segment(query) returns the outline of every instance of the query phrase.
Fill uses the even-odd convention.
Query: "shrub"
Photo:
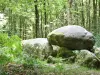
[[[0,47],[3,47],[6,42],[7,42],[9,38],[7,34],[0,33]]]
[[[22,53],[21,40],[18,36],[14,35],[10,37],[9,38],[8,34],[6,34],[0,33],[0,64],[4,64],[10,62],[16,61],[16,62],[20,60]],[[20,58],[19,59],[19,57],[20,57]]]

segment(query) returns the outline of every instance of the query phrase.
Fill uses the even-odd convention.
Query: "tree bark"
[[[97,32],[97,0],[93,0],[93,22],[94,34],[98,33]]]
[[[45,30],[45,37],[47,37],[47,27],[46,26],[47,22],[47,18],[46,7],[46,0],[44,0],[44,18]]]
[[[82,17],[82,21],[81,22],[84,27],[85,27],[85,23],[84,14],[84,5],[83,0],[82,1],[82,12],[81,10]]]
[[[36,38],[39,37],[39,14],[38,5],[38,1],[36,0],[34,0],[35,6],[35,36]]]

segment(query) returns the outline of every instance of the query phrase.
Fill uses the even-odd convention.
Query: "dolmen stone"
[[[36,39],[32,39],[22,40],[22,44],[23,50],[27,55],[30,55],[30,57],[43,59],[49,57],[47,56],[51,55],[52,51],[53,50],[51,45],[49,43],[47,39],[48,38],[34,38]]]
[[[80,26],[76,25],[69,25],[67,26],[66,26],[56,29],[50,33],[48,34],[47,38],[50,43],[50,44],[55,45],[57,45],[61,47],[65,47],[72,50],[79,50],[84,49],[91,50],[93,47],[95,43],[95,41],[94,37],[92,33],[88,31],[84,28]]]

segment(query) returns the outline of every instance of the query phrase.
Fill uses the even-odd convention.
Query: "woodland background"
[[[0,12],[4,14],[5,14],[5,20],[7,20],[5,25],[3,25],[3,26],[0,30],[2,32],[8,33],[10,35],[18,35],[20,38],[25,39],[41,37],[47,37],[47,34],[53,30],[59,27],[67,25],[80,25],[84,27],[95,35],[99,35],[100,33],[100,0],[0,0]]]

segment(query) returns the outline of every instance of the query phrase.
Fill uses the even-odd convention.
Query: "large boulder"
[[[50,55],[51,55],[53,48],[52,50],[52,46],[51,46],[46,38],[35,38],[37,39],[32,39],[24,40],[22,41],[23,51],[32,57],[36,57],[37,59],[37,57],[41,59],[46,58]]]
[[[97,56],[93,53],[87,50],[81,50],[75,54],[77,55],[75,61],[76,63],[81,65],[84,66],[95,68],[100,68],[100,61]]]
[[[91,50],[95,43],[95,40],[93,34],[88,31],[82,27],[81,26],[73,25],[67,25],[69,26],[65,26],[57,29],[48,34],[47,39],[48,37],[49,42],[53,45],[57,45],[61,47],[65,47],[72,50],[75,50],[78,49],[76,50],[85,49]]]

